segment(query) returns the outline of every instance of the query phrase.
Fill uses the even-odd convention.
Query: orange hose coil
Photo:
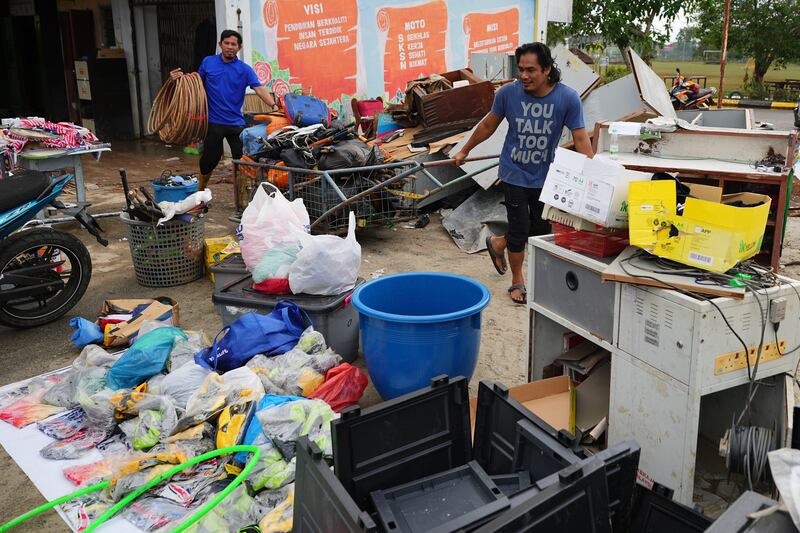
[[[155,98],[149,115],[147,127],[149,135],[158,133],[161,140],[168,144],[186,145],[204,139],[207,131],[207,98],[203,83],[199,74],[195,72],[181,76],[174,80],[170,78],[164,84]]]

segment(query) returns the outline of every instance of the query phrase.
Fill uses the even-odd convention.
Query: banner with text
[[[309,1],[287,0],[251,0],[251,27],[252,57],[248,58],[262,83],[279,96],[292,92],[307,92],[325,100],[337,111],[349,113],[351,99],[381,96],[395,102],[403,98],[407,82],[417,78],[466,67],[472,52],[512,53],[519,44],[533,40],[535,0],[477,0],[470,2],[439,0],[323,0]]]

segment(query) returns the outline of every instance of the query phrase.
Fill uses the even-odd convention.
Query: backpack
[[[288,94],[284,96],[284,108],[286,116],[295,126],[302,127],[318,124],[322,124],[327,127],[330,123],[330,112],[326,103],[314,97],[300,94]]]

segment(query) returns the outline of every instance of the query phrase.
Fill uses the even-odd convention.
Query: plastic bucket
[[[446,273],[414,272],[382,277],[365,284],[354,291],[352,303],[359,312],[362,351],[374,386],[383,399],[388,400],[430,385],[431,379],[439,375],[463,376],[470,380],[476,366],[480,346],[481,312],[490,302],[490,294],[485,286],[469,278]]]
[[[194,193],[198,191],[198,183],[196,182],[188,185],[178,186],[163,186],[151,183],[153,189],[156,202],[160,202],[164,201],[171,202],[178,202],[184,199]]]

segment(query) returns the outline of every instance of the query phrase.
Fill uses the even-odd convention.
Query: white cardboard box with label
[[[628,170],[621,164],[600,154],[591,160],[580,153],[558,148],[544,183],[540,199],[544,203],[604,227],[611,228],[624,228],[628,226],[628,211],[627,206],[628,184],[633,181],[649,181],[652,174]]]

